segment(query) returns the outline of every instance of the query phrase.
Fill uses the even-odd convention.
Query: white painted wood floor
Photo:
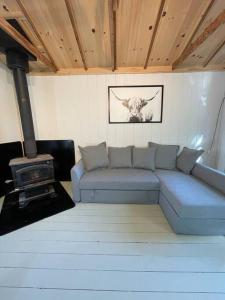
[[[0,238],[0,300],[47,300],[51,299],[58,300],[147,300],[151,299],[158,300],[196,300],[225,300],[225,237],[204,237],[175,235],[172,231],[158,206],[134,205],[79,204],[76,207],[11,233]]]

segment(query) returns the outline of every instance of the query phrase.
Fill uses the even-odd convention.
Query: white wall
[[[18,114],[16,101],[14,88],[12,76],[8,69],[1,64],[0,65],[0,143],[14,141],[20,139],[21,134],[19,118]]]
[[[220,102],[224,92],[225,73],[219,72],[199,73],[156,74],[144,75],[93,75],[38,77],[29,77],[29,86],[33,111],[36,134],[37,139],[73,139],[76,145],[88,145],[106,141],[110,145],[118,146],[129,145],[146,146],[149,141],[164,143],[184,145],[197,148],[202,147],[207,150],[211,141]],[[164,84],[164,108],[162,124],[108,124],[108,96],[107,86],[112,85],[150,85]],[[4,78],[4,89],[10,89],[10,94],[7,90],[8,102],[4,100],[4,112],[1,108],[1,117],[4,113],[5,122],[0,124],[12,124],[9,129],[1,131],[2,139],[8,140],[19,136],[18,125],[18,118],[16,118],[15,97],[12,92],[11,80],[9,74]],[[206,153],[205,157],[210,165],[215,165],[217,148],[210,153]]]

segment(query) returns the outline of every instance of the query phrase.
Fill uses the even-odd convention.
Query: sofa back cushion
[[[163,145],[151,142],[149,142],[149,146],[150,148],[152,147],[156,149],[155,158],[155,167],[159,169],[163,169],[172,170],[176,168],[176,162],[177,154],[179,150],[179,146],[177,145]]]
[[[182,151],[179,155],[177,159],[177,169],[187,174],[190,174],[191,170],[192,170],[195,164],[197,159],[203,154],[204,150],[188,149],[190,148],[184,147]]]
[[[108,150],[110,166],[112,168],[131,168],[132,166],[132,146],[127,146],[129,147],[109,147]]]
[[[84,147],[78,146],[80,151],[85,170],[86,172],[91,171],[98,168],[104,168],[108,167],[109,163],[108,156],[106,148],[106,143],[104,142],[96,146],[90,146]]]
[[[134,147],[133,150],[133,167],[135,168],[146,169],[154,171],[155,169],[155,154],[156,150],[154,147],[144,148],[138,148]]]
[[[223,173],[219,171],[201,164],[195,164],[195,166],[192,171],[192,175],[206,183],[210,185],[224,194],[225,194],[225,173]]]

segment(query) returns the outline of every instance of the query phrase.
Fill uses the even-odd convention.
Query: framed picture
[[[108,103],[109,123],[113,124],[114,123],[162,123],[163,105],[163,85],[146,85],[144,86],[108,86]]]

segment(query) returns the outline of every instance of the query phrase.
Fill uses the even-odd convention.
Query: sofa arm
[[[192,171],[192,175],[211,186],[223,193],[225,196],[225,175],[224,173],[212,168],[202,164],[196,163],[195,166]]]
[[[79,202],[81,201],[80,194],[80,190],[79,186],[80,180],[84,173],[85,173],[83,163],[81,159],[71,170],[72,187],[73,199],[74,202]]]

